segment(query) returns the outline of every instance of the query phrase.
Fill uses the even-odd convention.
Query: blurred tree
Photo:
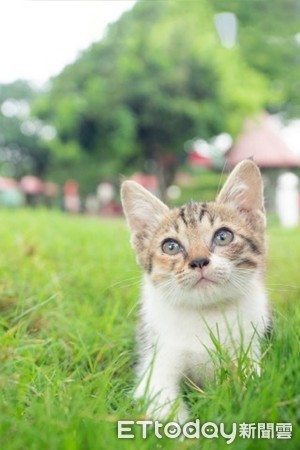
[[[36,96],[36,91],[32,88],[30,84],[24,80],[18,80],[12,83],[4,84],[0,85],[0,104],[1,104],[8,99],[25,100],[23,101],[29,102],[33,100]]]
[[[12,176],[18,178],[27,173],[32,173],[41,176],[45,174],[49,163],[50,155],[50,149],[48,148],[46,135],[50,128],[45,128],[45,124],[36,119],[30,117],[30,106],[37,94],[26,81],[20,80],[12,83],[0,85],[0,174],[6,176]]]
[[[236,135],[245,117],[260,110],[267,100],[267,87],[265,78],[248,67],[237,48],[229,52],[221,47],[215,33],[213,21],[214,12],[207,0],[196,2],[173,2],[159,1],[151,2],[143,0],[138,2],[132,10],[123,15],[119,21],[111,25],[104,39],[93,45],[53,80],[50,91],[36,100],[35,111],[41,119],[52,122],[57,131],[57,139],[53,141],[53,151],[56,156],[57,165],[73,170],[81,177],[84,162],[89,184],[95,183],[105,175],[131,172],[135,169],[154,170],[159,174],[162,188],[171,181],[172,175],[182,155],[184,142],[196,136],[207,138],[224,131]]]
[[[226,1],[212,0],[213,6],[216,12],[230,11],[236,14],[239,23],[238,44],[243,58],[250,67],[265,76],[268,81],[269,96],[265,106],[270,112],[281,112],[288,117],[300,117],[300,83],[299,79],[300,57],[300,0],[274,0],[270,1],[262,0],[245,0],[241,1],[233,0]]]

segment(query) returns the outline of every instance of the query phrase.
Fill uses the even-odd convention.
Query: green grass
[[[208,385],[203,393],[191,390],[187,394],[193,416],[203,421],[224,422],[229,430],[232,423],[289,422],[293,423],[293,437],[292,441],[243,439],[237,438],[229,447],[223,438],[177,441],[165,438],[160,440],[151,435],[144,441],[139,434],[134,440],[117,440],[117,420],[141,419],[141,415],[132,402],[130,392],[133,384],[134,340],[139,284],[139,271],[129,244],[129,235],[123,220],[101,220],[82,217],[65,216],[57,212],[35,211],[1,211],[0,294],[0,329],[1,335],[0,368],[0,448],[7,450],[51,449],[55,450],[154,449],[267,449],[300,448],[299,424],[300,412],[299,374],[300,286],[299,278],[300,248],[300,230],[286,231],[274,226],[269,229],[270,256],[267,283],[274,312],[275,332],[270,342],[264,345],[266,352],[262,362],[263,368],[261,377],[246,379],[229,369],[215,382]]]

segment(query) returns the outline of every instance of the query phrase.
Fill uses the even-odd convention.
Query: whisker
[[[141,279],[140,275],[135,275],[137,276],[127,278],[119,281],[106,287],[106,289],[102,292],[105,292],[110,289],[122,287],[127,287],[127,286],[122,284],[122,283],[126,283],[129,281],[135,282],[139,282]],[[127,285],[130,286],[131,284]]]

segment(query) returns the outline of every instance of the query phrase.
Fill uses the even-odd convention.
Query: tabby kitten
[[[137,256],[137,260],[144,272],[139,340],[138,385],[136,389],[136,398],[144,397],[148,403],[147,415],[160,421],[174,416],[182,423],[188,419],[184,403],[179,397],[180,380],[185,376],[199,384],[214,374],[211,353],[215,349],[211,332],[229,354],[234,363],[243,348],[245,352],[250,348],[249,355],[254,368],[258,371],[260,354],[259,342],[269,320],[267,300],[263,282],[266,256],[265,233],[265,220],[262,179],[259,170],[253,161],[245,160],[234,169],[215,201],[206,203],[191,202],[179,208],[171,209],[133,180],[123,182],[121,191],[123,207],[132,235],[132,244]]]

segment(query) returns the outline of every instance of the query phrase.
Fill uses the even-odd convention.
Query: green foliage
[[[217,12],[230,11],[236,14],[239,24],[238,42],[242,57],[246,64],[265,77],[268,82],[269,97],[265,107],[272,112],[283,112],[288,117],[297,117],[300,113],[300,95],[298,71],[299,65],[299,54],[300,8],[298,0],[275,0],[271,2],[264,0],[246,0],[240,1],[232,0],[225,2],[212,0],[213,7]]]
[[[23,80],[19,80],[12,83],[4,84],[0,85],[0,104],[9,98],[13,99],[17,99],[25,100],[29,102],[35,99],[37,93],[29,84],[29,83]]]
[[[9,84],[0,85],[0,172],[1,176],[12,176],[18,178],[27,173],[33,173],[39,175],[44,175],[49,164],[51,156],[49,147],[46,141],[39,132],[40,132],[44,124],[30,116],[30,108],[38,93],[25,81],[20,80]],[[4,110],[7,109],[6,115]]]
[[[207,138],[225,131],[235,135],[239,130],[245,117],[260,110],[266,100],[266,84],[264,78],[248,67],[241,55],[239,49],[229,52],[220,46],[214,29],[213,10],[207,0],[192,2],[187,5],[183,2],[158,2],[139,1],[131,11],[122,16],[120,20],[111,26],[103,40],[93,45],[53,80],[51,90],[37,101],[35,111],[42,119],[51,121],[58,131],[58,139],[53,143],[55,155],[61,161],[70,160],[70,152],[64,153],[64,145],[78,143],[76,158],[89,154],[99,168],[99,178],[108,160],[114,174],[144,168],[145,161],[152,160],[168,175],[167,185],[171,178],[173,166],[178,164],[179,156],[183,154],[183,142],[196,136]],[[164,155],[174,155],[166,166]],[[245,78],[248,85],[245,90]]]

